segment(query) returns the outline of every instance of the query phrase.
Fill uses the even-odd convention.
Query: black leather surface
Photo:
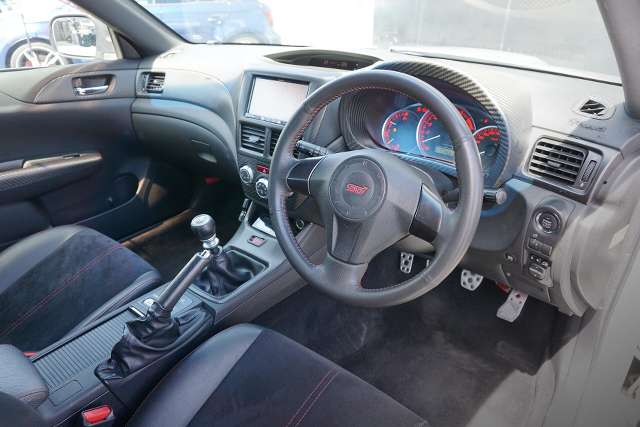
[[[475,142],[467,126],[451,102],[433,87],[414,77],[397,72],[378,70],[355,72],[335,80],[323,86],[306,99],[283,130],[272,159],[270,175],[269,205],[272,222],[280,244],[292,265],[306,281],[345,303],[364,306],[387,306],[399,304],[417,298],[439,284],[458,264],[467,250],[475,232],[480,218],[483,184],[481,161]],[[295,144],[301,137],[315,116],[325,105],[346,94],[372,89],[379,90],[390,90],[413,98],[433,111],[440,119],[451,138],[455,156],[461,194],[459,203],[455,211],[445,210],[439,234],[433,241],[437,254],[433,263],[411,280],[386,288],[373,290],[362,288],[358,283],[366,270],[368,258],[360,257],[349,263],[328,255],[322,265],[317,266],[310,262],[296,242],[288,220],[285,200],[291,191],[287,186],[286,177],[296,161],[292,154]],[[411,204],[417,206],[420,190],[418,185],[414,200],[404,200],[412,195],[409,190],[395,201],[401,218]],[[399,240],[386,242],[376,240],[375,231],[367,234],[378,244],[380,251]],[[341,153],[330,156],[319,164],[319,168],[333,157],[346,155]],[[406,178],[416,178],[407,164]],[[401,187],[395,188],[389,187],[388,193],[405,190]],[[386,224],[397,225],[392,217]],[[410,190],[414,187],[410,181],[406,187]],[[357,237],[353,237],[353,245],[358,245]],[[387,236],[393,238],[398,237],[392,233]],[[372,157],[363,151],[362,156]],[[323,214],[325,225],[327,220]],[[335,236],[335,231],[329,240]]]
[[[136,319],[126,323],[124,335],[113,348],[110,359],[100,364],[96,369],[96,375],[103,380],[111,380],[124,378],[159,359],[189,341],[190,337],[204,328],[210,328],[213,324],[213,319],[210,313],[201,307],[190,310],[176,318],[171,318],[171,313],[165,310],[158,304],[154,303],[144,319]]]
[[[0,392],[0,425],[4,426],[19,427],[43,427],[46,425],[42,416],[32,407],[10,395]]]
[[[223,248],[220,254],[212,259],[207,267],[198,277],[193,284],[204,291],[218,297],[226,295],[234,291],[239,286],[245,283],[254,277],[266,267],[249,257],[236,251]]]
[[[34,408],[36,408],[49,397],[49,389],[44,379],[30,360],[17,348],[11,345],[0,345],[0,392],[5,393],[25,403]]]
[[[63,226],[38,233],[21,241],[0,254],[0,343],[12,343],[25,352],[39,351],[61,338],[79,324],[84,324],[111,310],[110,299],[113,305],[121,306],[146,289],[159,284],[157,271],[145,261],[113,240],[91,229],[78,226]],[[140,277],[151,272],[140,282],[136,282]]]
[[[239,325],[220,333],[189,355],[169,373],[143,403],[130,421],[129,426],[222,426],[313,426],[346,425],[387,426],[393,425],[428,426],[426,422],[381,392],[331,362],[277,333],[254,325]]]

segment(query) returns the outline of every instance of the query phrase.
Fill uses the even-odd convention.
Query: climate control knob
[[[258,179],[255,185],[256,191],[259,197],[266,199],[268,196],[268,188],[269,184],[268,179],[264,178],[259,178],[261,179]]]
[[[254,179],[254,173],[252,168],[248,165],[245,165],[240,168],[239,173],[241,181],[247,185],[252,183]]]

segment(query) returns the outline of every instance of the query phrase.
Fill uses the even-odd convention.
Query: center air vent
[[[263,127],[251,124],[243,123],[241,126],[241,141],[240,143],[241,147],[247,150],[262,154],[264,150],[265,146],[265,132],[267,130]]]
[[[553,181],[572,186],[576,183],[581,168],[588,154],[588,150],[568,143],[547,139],[541,139],[536,144],[528,168],[530,173],[534,175],[546,178]]]
[[[574,106],[573,111],[578,114],[588,117],[600,120],[604,120],[610,118],[613,114],[615,110],[615,105],[603,99],[591,96],[583,99]]]
[[[277,130],[273,129],[271,133],[270,144],[269,155],[272,156],[275,150],[276,145],[281,134],[281,130]]]
[[[143,77],[143,91],[150,93],[162,93],[164,88],[165,78],[165,73],[160,73],[155,72],[151,73],[145,73]]]

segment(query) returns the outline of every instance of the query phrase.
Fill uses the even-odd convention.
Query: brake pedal
[[[517,319],[521,312],[527,299],[528,295],[517,290],[513,289],[510,293],[506,302],[501,306],[497,312],[497,317],[505,320],[509,322],[512,322]]]
[[[468,290],[473,291],[479,286],[482,281],[484,277],[481,275],[473,273],[466,269],[462,271],[461,278],[461,286]]]
[[[414,259],[414,254],[402,252],[400,254],[400,268],[401,272],[406,273],[410,273],[412,268],[412,266]]]

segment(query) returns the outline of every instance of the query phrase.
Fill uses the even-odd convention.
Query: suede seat
[[[96,320],[160,285],[162,281],[159,272],[140,257],[115,241],[89,228],[73,225],[49,229],[26,238],[0,253],[0,344],[11,344],[26,352],[36,352],[45,348],[71,332]]]

